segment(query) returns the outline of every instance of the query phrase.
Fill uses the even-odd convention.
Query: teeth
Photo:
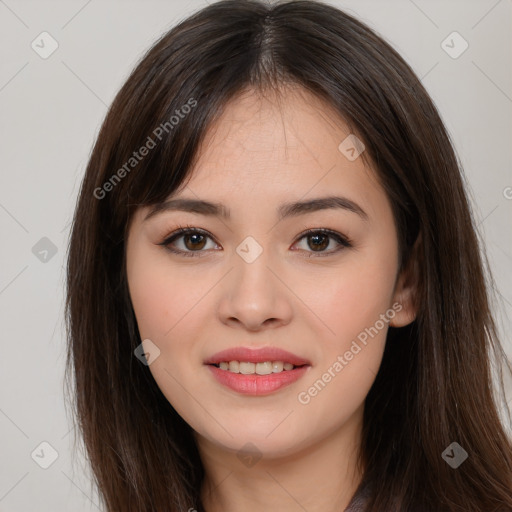
[[[239,367],[239,372],[243,374],[251,374],[255,373],[256,364],[255,363],[245,362],[240,362]]]
[[[268,361],[268,362],[257,363],[256,366],[255,370],[257,374],[262,375],[267,375],[273,373],[273,369],[272,362]]]
[[[234,373],[249,374],[268,375],[274,373],[279,373],[283,371],[289,371],[293,369],[294,365],[290,363],[281,361],[269,361],[256,363],[233,361],[227,362],[220,362],[218,366],[223,370],[227,370]]]
[[[272,369],[273,373],[278,373],[282,371],[283,371],[284,365],[284,363],[280,361],[274,361],[272,364]]]

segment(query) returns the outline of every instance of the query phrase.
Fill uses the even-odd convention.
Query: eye
[[[207,240],[213,240],[210,234],[203,230],[192,226],[181,227],[174,232],[158,245],[164,246],[168,250],[173,253],[189,257],[200,256],[200,254],[195,254],[206,252],[202,249],[207,249]],[[316,256],[327,256],[338,252],[344,248],[352,247],[351,241],[346,237],[337,232],[325,229],[310,229],[301,235],[298,241],[306,239],[306,244],[312,251],[303,248],[304,251],[313,253],[307,257]],[[333,240],[337,244],[335,248],[328,251],[324,250],[330,246]]]
[[[186,256],[197,256],[193,253],[204,252],[202,249],[206,248],[207,242],[206,244],[207,239],[212,239],[210,235],[205,231],[191,226],[181,227],[162,242],[159,245],[165,246],[168,250],[174,253]],[[181,242],[180,248],[175,248],[175,242],[177,241]]]
[[[325,229],[312,229],[305,232],[298,240],[306,239],[306,246],[313,250],[312,251],[305,251],[314,253],[307,257],[327,256],[338,252],[344,248],[352,247],[351,241],[346,237],[337,232]],[[338,246],[329,251],[324,250],[331,245],[331,241],[334,241]]]

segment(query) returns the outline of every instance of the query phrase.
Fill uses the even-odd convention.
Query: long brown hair
[[[490,308],[491,283],[486,284],[487,263],[467,198],[461,166],[434,104],[413,71],[391,46],[360,21],[338,9],[316,1],[290,1],[269,5],[261,1],[229,0],[215,3],[190,16],[159,39],[140,61],[113,101],[90,156],[75,212],[68,254],[66,315],[68,334],[66,380],[95,481],[108,512],[202,510],[200,486],[205,473],[189,426],[173,409],[134,352],[141,342],[128,291],[125,267],[125,241],[132,215],[138,206],[160,204],[185,181],[205,132],[227,102],[246,87],[278,89],[284,83],[298,84],[327,101],[367,147],[362,157],[372,164],[391,202],[398,231],[401,269],[415,265],[419,276],[416,320],[405,328],[390,328],[381,367],[366,400],[360,461],[364,469],[363,484],[372,490],[366,510],[402,512],[418,510],[461,512],[512,510],[512,445],[501,419],[493,382],[492,361],[505,361]],[[441,455],[455,441],[470,455],[456,470]],[[499,372],[498,387],[503,392],[502,376]]]

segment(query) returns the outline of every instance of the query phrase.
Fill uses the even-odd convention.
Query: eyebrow
[[[356,214],[366,221],[370,220],[367,213],[355,202],[345,197],[333,196],[328,196],[304,201],[285,203],[280,206],[277,211],[279,220],[322,210],[331,209],[342,209]],[[158,214],[169,211],[181,211],[210,216],[216,216],[228,220],[230,219],[230,211],[223,204],[203,200],[183,198],[177,198],[160,203],[154,206],[146,216],[144,222]]]

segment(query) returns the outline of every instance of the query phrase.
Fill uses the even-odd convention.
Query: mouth
[[[296,381],[304,375],[312,365],[309,361],[294,354],[275,347],[268,347],[257,349],[251,349],[243,347],[229,349],[216,354],[204,362],[209,368],[216,380],[221,384],[239,393],[254,395],[265,395],[273,392]]]
[[[295,365],[289,362],[279,361],[268,361],[255,363],[251,362],[233,360],[231,361],[223,361],[213,365],[221,370],[227,371],[232,373],[248,375],[256,374],[259,375],[267,375],[285,372],[286,371],[290,371],[308,365]]]

